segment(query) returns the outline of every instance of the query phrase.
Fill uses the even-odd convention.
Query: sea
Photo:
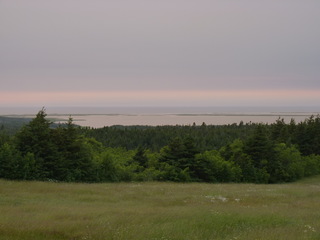
[[[75,124],[95,128],[100,128],[106,126],[121,125],[125,126],[140,125],[156,126],[171,125],[201,125],[204,123],[207,125],[218,125],[246,123],[272,123],[280,118],[289,123],[293,118],[296,123],[303,121],[313,115],[316,116],[320,114],[320,106],[315,106],[267,107],[246,107],[243,106],[239,107],[46,107],[47,118],[56,123],[64,123],[71,116]],[[42,107],[24,107],[18,108],[0,107],[0,115],[3,116],[33,118]]]

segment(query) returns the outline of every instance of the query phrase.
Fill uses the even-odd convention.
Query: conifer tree
[[[28,153],[32,153],[35,158],[35,163],[37,171],[36,175],[40,178],[50,178],[54,177],[55,162],[57,158],[57,150],[52,139],[52,129],[50,129],[51,122],[45,118],[47,115],[44,108],[37,113],[35,118],[22,128],[20,132],[16,136],[16,142],[18,150],[24,155]]]
[[[267,129],[265,125],[259,124],[256,128],[254,134],[246,141],[244,149],[246,154],[248,154],[253,161],[253,164],[256,169],[258,169],[256,176],[257,179],[260,179],[259,182],[264,181],[268,182],[270,175],[275,174],[275,169],[277,165],[276,163],[277,159],[275,158],[274,143],[270,139]]]

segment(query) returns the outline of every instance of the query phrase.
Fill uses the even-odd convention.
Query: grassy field
[[[175,239],[187,240],[226,239],[230,240],[241,239],[298,239],[320,239],[320,176],[289,184],[264,185],[246,184],[208,184],[196,183],[188,184],[166,183],[121,183],[99,184],[81,184],[34,182],[19,182],[0,180],[0,240],[26,239],[35,240],[41,239],[52,240],[66,239],[70,240],[99,239],[103,240],[114,239],[160,240]]]

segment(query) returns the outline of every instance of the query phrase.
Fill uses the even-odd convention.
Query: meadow
[[[320,176],[288,184],[234,184],[172,183],[146,182],[142,183],[106,183],[94,184],[72,183],[34,182],[0,180],[0,240],[20,240],[33,239],[59,240],[61,239],[72,240],[97,239],[102,240],[124,240],[139,239],[158,240],[181,239],[186,240],[226,239],[230,240],[241,239],[291,239],[320,239]]]

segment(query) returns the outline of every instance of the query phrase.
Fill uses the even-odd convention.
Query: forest
[[[74,182],[109,182],[132,181],[213,182],[277,183],[290,182],[320,173],[320,116],[311,116],[304,121],[297,123],[292,119],[290,123],[285,123],[283,119],[277,118],[273,124],[251,123],[244,124],[243,122],[220,126],[201,124],[203,125],[149,126],[115,126],[100,128],[79,127],[75,125],[70,117],[66,124],[53,124],[47,117],[45,109],[41,109],[34,118],[21,124],[12,125],[0,124],[0,178],[15,180],[30,180]]]

